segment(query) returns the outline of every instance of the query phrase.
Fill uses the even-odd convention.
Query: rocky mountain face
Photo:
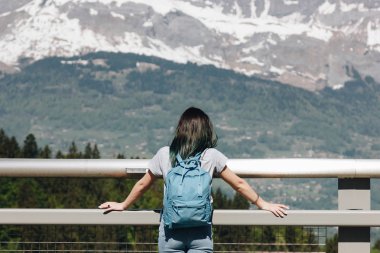
[[[127,52],[155,56],[181,63],[189,61],[199,64],[210,64],[250,75],[256,75],[311,90],[319,90],[327,86],[337,89],[343,87],[344,83],[358,74],[363,77],[370,76],[377,82],[380,78],[380,0],[374,0],[206,0],[162,0],[158,1],[140,0],[20,0],[16,1],[0,0],[0,69],[4,72],[15,71],[26,64],[50,56],[74,56],[96,51]]]

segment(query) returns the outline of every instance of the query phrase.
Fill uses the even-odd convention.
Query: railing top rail
[[[363,226],[380,227],[380,211],[356,210],[289,210],[288,215],[284,218],[278,218],[269,212],[260,210],[222,210],[218,209],[214,211],[213,220],[213,225],[279,225],[312,226]],[[104,215],[102,210],[96,209],[0,209],[0,224],[26,225],[31,224],[50,225],[48,224],[65,225],[159,225],[159,212],[151,210],[114,212]]]
[[[261,178],[380,178],[380,159],[230,159],[227,164],[229,168],[242,177]],[[149,159],[0,159],[0,177],[117,177],[135,178],[139,177],[147,171]]]

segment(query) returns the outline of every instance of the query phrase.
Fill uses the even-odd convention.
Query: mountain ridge
[[[298,1],[282,0],[258,0],[254,1],[234,0],[222,1],[218,0],[206,1],[167,0],[158,2],[142,0],[101,1],[31,0],[3,4],[3,0],[0,11],[0,59],[9,68],[18,68],[20,58],[29,58],[33,61],[51,56],[73,56],[97,51],[126,52],[149,55],[182,63],[212,64],[220,68],[230,69],[249,75],[254,75],[310,90],[320,90],[327,87],[341,88],[344,83],[353,79],[344,72],[346,67],[357,69],[364,76],[372,76],[376,81],[380,80],[380,75],[377,70],[380,65],[380,20],[377,16],[380,12],[380,3],[367,0],[356,1],[344,0],[329,1],[321,0],[306,3]]]
[[[346,83],[344,88],[337,90],[326,88],[318,92],[312,92],[257,77],[250,77],[228,70],[218,69],[212,65],[180,64],[158,58],[139,55],[103,52],[67,58],[63,57],[46,58],[24,66],[21,71],[13,74],[5,74],[0,80],[0,120],[4,129],[13,135],[20,136],[32,132],[47,144],[51,143],[62,150],[74,140],[85,143],[91,140],[96,141],[109,157],[115,152],[125,152],[131,155],[152,155],[159,146],[164,145],[170,139],[171,130],[178,114],[188,106],[198,106],[209,112],[214,120],[221,138],[221,143],[228,155],[242,157],[377,157],[378,153],[377,146],[380,142],[380,123],[378,118],[372,116],[380,114],[379,103],[380,85],[369,77],[364,79],[353,69],[352,81]]]

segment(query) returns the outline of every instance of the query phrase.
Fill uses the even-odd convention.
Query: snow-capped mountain
[[[380,4],[380,0],[208,0],[45,0],[20,0],[14,1],[0,0],[0,70],[17,69],[21,62],[31,61],[50,56],[72,56],[95,51],[130,52],[156,56],[179,62],[193,62],[201,64],[209,64],[249,74],[255,74],[304,88],[314,90],[328,86],[339,88],[357,72],[364,76],[370,76],[380,82]]]

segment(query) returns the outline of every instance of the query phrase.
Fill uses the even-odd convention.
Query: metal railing
[[[380,160],[340,159],[230,159],[227,165],[237,174],[242,177],[261,178],[338,178],[338,198],[339,210],[291,210],[286,218],[276,218],[268,212],[256,210],[215,210],[213,222],[216,225],[251,225],[332,226],[339,226],[339,240],[338,247],[339,253],[349,253],[353,252],[370,253],[370,227],[380,227],[380,211],[370,210],[370,178],[380,178]],[[46,160],[36,159],[0,159],[0,177],[114,177],[137,178],[145,173],[149,160],[138,159],[112,160],[70,160],[50,159]],[[154,211],[128,211],[103,215],[102,210],[80,209],[0,209],[0,224],[109,224],[158,225],[159,214]]]
[[[380,211],[352,210],[289,210],[288,215],[284,218],[277,218],[272,214],[266,211],[258,210],[220,210],[214,210],[213,219],[213,225],[264,225],[297,226],[321,226],[344,227],[380,227]],[[159,211],[149,211],[145,210],[141,211],[134,211],[112,212],[103,216],[103,211],[98,209],[22,209],[4,208],[0,210],[0,224],[25,225],[31,225],[33,224],[46,225],[52,224],[61,225],[159,225]]]
[[[227,165],[228,167],[241,177],[250,178],[380,178],[380,159],[229,159]],[[87,177],[134,178],[142,176],[145,172],[148,166],[149,159],[0,159],[0,177]]]

